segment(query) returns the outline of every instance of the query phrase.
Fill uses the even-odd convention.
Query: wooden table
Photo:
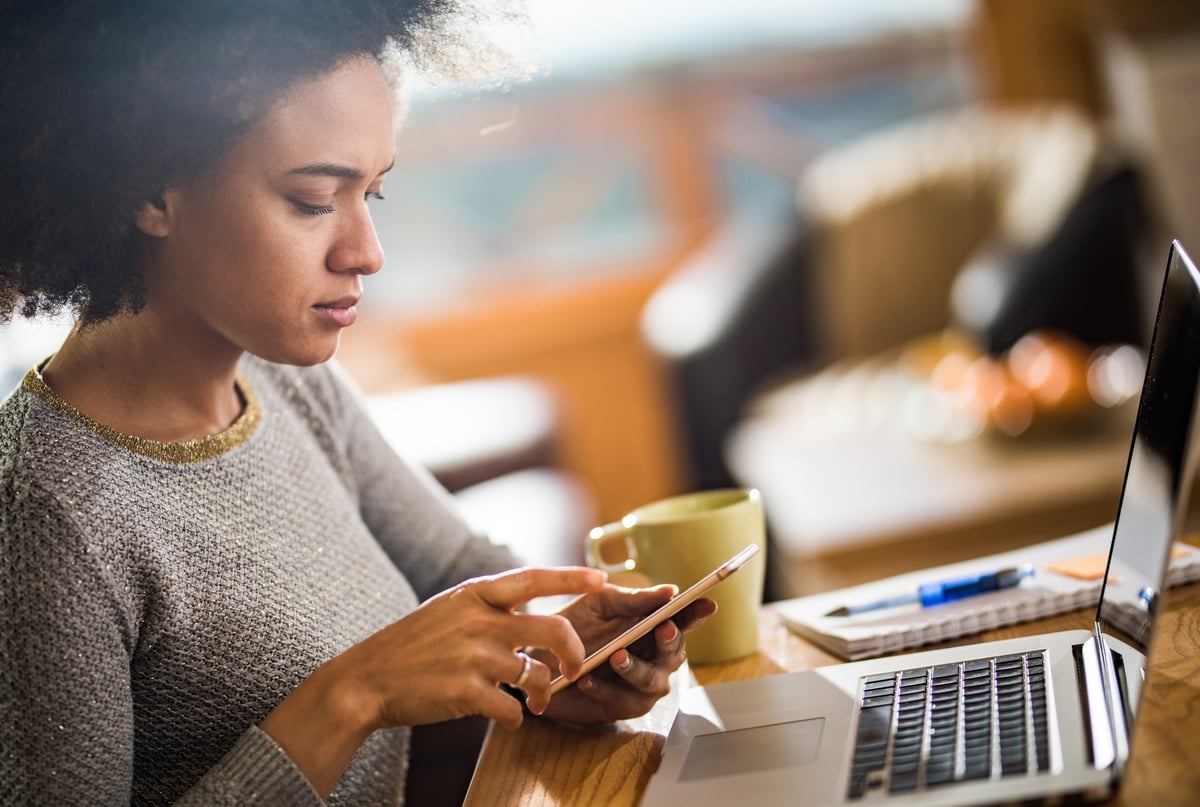
[[[488,732],[465,804],[486,807],[514,805],[588,805],[606,807],[637,804],[660,761],[662,744],[674,714],[673,698],[668,697],[644,718],[602,728],[575,729],[532,718],[515,734],[493,725]],[[1135,732],[1126,780],[1112,804],[1165,806],[1195,804],[1200,796],[1200,587],[1199,583],[1171,590],[1161,628],[1151,652],[1152,669]],[[839,661],[834,657],[785,629],[768,605],[760,619],[760,652],[737,662],[692,667],[691,673],[702,685],[805,669]],[[1007,638],[1038,632],[1090,627],[1094,611],[1063,615],[986,633],[957,643]]]

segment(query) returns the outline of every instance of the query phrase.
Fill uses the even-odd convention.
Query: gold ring
[[[532,668],[532,658],[522,651],[517,651],[516,655],[523,660],[523,668],[520,674],[512,685],[519,688],[523,686],[528,679]]]

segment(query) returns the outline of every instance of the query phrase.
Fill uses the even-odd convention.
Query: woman
[[[624,591],[589,569],[520,569],[508,551],[470,533],[440,489],[388,450],[330,360],[362,294],[361,277],[381,270],[383,258],[368,211],[394,158],[391,55],[427,56],[465,12],[448,3],[146,2],[6,6],[0,82],[3,171],[0,235],[0,314],[74,308],[79,323],[58,351],[32,371],[0,410],[0,646],[0,787],[16,803],[397,803],[402,799],[410,727],[475,714],[519,727],[524,709],[503,685],[520,686],[529,712],[576,723],[605,722],[646,712],[683,659],[683,632],[713,612],[706,600],[550,701],[547,686],[555,673],[577,676],[585,649],[667,600],[670,588]],[[558,616],[535,616],[519,611],[533,597],[582,594]]]

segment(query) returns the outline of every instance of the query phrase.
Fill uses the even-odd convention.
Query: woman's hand
[[[599,570],[578,567],[555,569],[523,569],[470,580],[423,603],[420,607],[321,666],[269,714],[260,727],[277,741],[323,796],[328,794],[358,747],[373,730],[394,726],[427,724],[470,715],[484,715],[513,730],[524,718],[520,704],[497,685],[518,681],[526,667],[525,657],[516,653],[521,648],[542,648],[570,678],[579,674],[584,656],[584,643],[566,616],[516,613],[517,609],[536,597],[596,593],[605,588],[605,574]],[[548,704],[551,671],[540,661],[532,660],[522,684],[530,710],[541,711]]]
[[[645,713],[669,691],[669,675],[681,666],[685,659],[684,633],[698,626],[716,611],[716,602],[703,597],[660,625],[628,648],[616,651],[609,660],[555,696],[544,712],[545,717],[575,723],[601,723],[634,717]],[[590,652],[666,603],[676,591],[671,585],[645,589],[629,589],[607,584],[601,591],[580,597],[561,611],[560,615],[568,619]],[[546,659],[551,669],[556,666],[554,659]]]

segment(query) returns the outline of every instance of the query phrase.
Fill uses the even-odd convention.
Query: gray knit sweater
[[[190,443],[156,443],[120,435],[85,418],[47,388],[34,371],[0,408],[0,804],[321,804],[320,799],[278,746],[254,725],[321,663],[412,610],[419,601],[468,577],[515,566],[513,555],[473,534],[454,513],[450,497],[423,473],[402,461],[382,440],[341,375],[329,366],[305,369],[276,366],[248,357],[241,364],[242,417],[226,433]],[[329,800],[331,804],[396,804],[402,802],[409,730],[376,731],[362,747]]]

